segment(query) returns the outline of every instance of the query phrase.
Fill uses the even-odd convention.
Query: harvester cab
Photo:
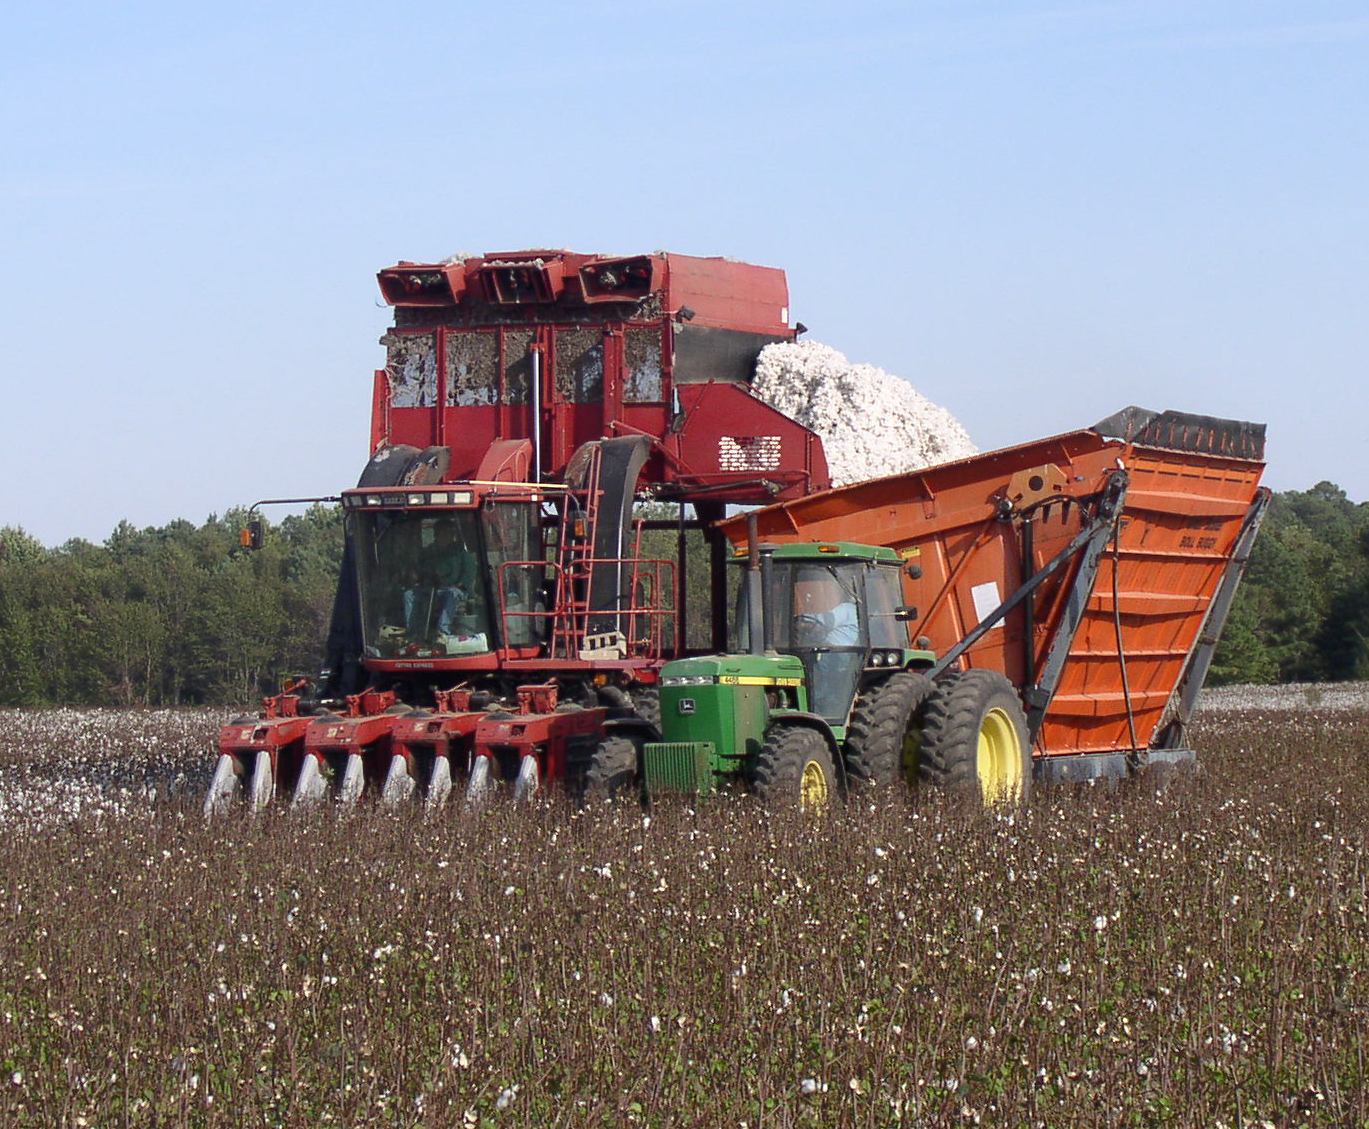
[[[469,657],[471,666],[487,665],[483,658],[536,656],[547,637],[546,567],[539,500],[547,491],[423,489],[404,491],[402,497],[386,491],[353,491],[343,494],[348,535],[355,548],[362,653],[371,670],[404,670],[409,662],[430,662]]]
[[[739,589],[728,653],[677,660],[662,668],[661,741],[644,744],[642,762],[648,792],[711,792],[723,781],[742,781],[767,800],[818,805],[849,784],[848,774],[864,774],[871,757],[901,756],[901,749],[874,750],[868,728],[856,715],[861,701],[871,702],[896,686],[901,694],[926,682],[917,672],[935,664],[935,653],[909,646],[907,623],[915,611],[902,604],[903,559],[892,549],[847,542],[759,545],[753,540],[733,561],[747,570]]]

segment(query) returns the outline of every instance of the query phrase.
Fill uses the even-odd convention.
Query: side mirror
[[[263,547],[264,539],[264,528],[262,520],[258,517],[252,517],[240,532],[240,544],[243,549],[251,551],[257,551]]]

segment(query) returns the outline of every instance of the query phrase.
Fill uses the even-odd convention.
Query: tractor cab
[[[796,656],[803,665],[809,690],[809,709],[834,726],[844,725],[864,673],[904,666],[908,658],[908,609],[902,607],[901,560],[893,550],[843,542],[762,546],[763,625],[767,637],[761,649]],[[752,652],[750,586],[741,584],[728,648],[736,653]],[[747,557],[739,554],[733,564],[744,568]]]
[[[891,549],[844,542],[761,545],[751,536],[732,564],[743,571],[727,653],[687,658],[664,665],[661,680],[661,740],[644,743],[642,760],[647,792],[711,792],[721,780],[743,778],[757,791],[774,795],[796,786],[808,802],[818,803],[832,783],[832,766],[843,761],[855,701],[889,683],[896,673],[932,666],[936,655],[909,647],[907,623],[915,611],[902,605],[902,558]]]

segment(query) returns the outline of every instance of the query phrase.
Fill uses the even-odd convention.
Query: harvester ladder
[[[591,586],[601,498],[600,480],[602,451],[597,445],[590,451],[583,492],[573,490],[567,493],[566,506],[561,524],[557,558],[559,583],[557,614],[554,619],[552,650],[554,657],[578,658],[588,630]]]

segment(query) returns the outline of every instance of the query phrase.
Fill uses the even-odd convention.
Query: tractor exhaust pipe
[[[747,567],[748,623],[748,652],[753,655],[760,655],[764,653],[766,645],[762,576],[758,538],[758,520],[754,511],[747,514],[747,544],[748,560]]]
[[[767,546],[761,549],[761,570],[763,641],[764,651],[768,654],[774,653],[775,617],[773,608],[770,604],[774,591],[772,578],[774,558],[773,546]]]

